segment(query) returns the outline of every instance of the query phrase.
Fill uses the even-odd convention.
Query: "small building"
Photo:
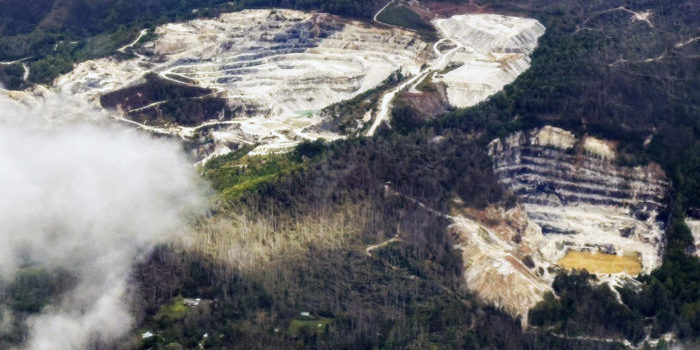
[[[190,298],[185,298],[183,302],[184,304],[185,305],[189,307],[195,307],[199,305],[201,301],[201,299],[199,298],[194,299]]]
[[[147,339],[152,337],[156,334],[151,333],[153,332],[147,331],[143,333],[142,334],[142,339]]]

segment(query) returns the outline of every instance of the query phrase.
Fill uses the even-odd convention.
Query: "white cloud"
[[[0,279],[9,280],[23,264],[35,264],[66,269],[78,277],[77,286],[58,303],[47,308],[40,314],[29,319],[30,338],[24,347],[28,349],[83,349],[93,339],[112,339],[122,335],[132,326],[126,303],[127,283],[133,263],[156,244],[170,240],[182,234],[187,226],[187,218],[200,213],[205,204],[203,188],[194,170],[177,143],[154,138],[141,132],[116,125],[96,111],[69,98],[54,96],[28,108],[0,95],[0,224]]]

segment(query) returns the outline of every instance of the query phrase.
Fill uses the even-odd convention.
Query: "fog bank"
[[[128,279],[132,265],[157,243],[169,241],[186,231],[188,219],[202,212],[205,204],[202,186],[193,167],[185,157],[177,143],[154,138],[142,132],[117,125],[98,112],[69,98],[53,97],[29,107],[0,95],[0,240],[0,281],[11,281],[19,269],[28,266],[36,266],[66,269],[77,277],[77,285],[59,300],[28,319],[29,337],[23,349],[83,349],[96,339],[107,340],[122,336],[131,326],[127,296]]]

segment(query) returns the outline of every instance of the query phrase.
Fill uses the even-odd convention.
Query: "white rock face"
[[[570,132],[562,129],[549,126],[545,126],[535,133],[530,139],[530,144],[545,147],[554,147],[563,150],[572,149],[576,141],[575,136]],[[516,138],[510,139],[512,141],[517,142]],[[515,143],[508,145],[515,146]]]
[[[613,164],[615,154],[608,142],[590,137],[578,141],[570,132],[552,127],[545,127],[541,129],[515,133],[504,140],[494,140],[489,146],[489,152],[494,160],[494,169],[501,182],[520,199],[530,220],[539,226],[544,236],[544,244],[538,247],[543,253],[546,260],[553,264],[563,258],[569,250],[589,252],[601,252],[620,255],[639,256],[644,272],[649,272],[659,265],[663,249],[663,223],[656,220],[657,213],[664,207],[663,200],[668,184],[660,167],[653,165],[632,168]]]
[[[396,28],[382,28],[325,14],[316,14],[287,10],[247,10],[222,15],[217,18],[167,24],[156,28],[157,39],[144,44],[135,52],[136,58],[122,60],[112,57],[80,63],[72,72],[58,78],[55,85],[61,91],[82,95],[97,103],[100,95],[142,82],[145,74],[154,73],[177,84],[189,84],[212,89],[238,114],[222,120],[213,115],[211,120],[194,127],[140,125],[147,130],[189,138],[203,133],[225,146],[244,143],[257,145],[255,154],[287,149],[302,141],[320,138],[333,139],[343,136],[311,128],[324,121],[317,111],[332,104],[350,99],[377,86],[398,69],[412,78],[403,84],[418,84],[427,74],[436,73],[435,81],[447,83],[449,103],[462,108],[478,103],[500,89],[529,67],[529,57],[544,29],[536,20],[496,15],[462,15],[434,22],[443,38],[435,44],[424,42],[413,32]],[[391,96],[383,96],[387,103],[376,114],[376,124],[389,116]],[[438,75],[451,62],[462,66],[442,76]],[[158,108],[158,103],[143,108]]]
[[[523,325],[527,324],[528,310],[541,301],[545,292],[551,290],[552,276],[545,271],[549,264],[538,248],[544,245],[543,236],[537,226],[530,222],[519,207],[508,211],[486,210],[491,222],[501,222],[497,224],[488,226],[462,216],[453,217],[454,222],[449,229],[457,244],[456,248],[461,251],[464,264],[464,276],[467,287],[477,293],[481,298],[515,316],[521,316]],[[527,256],[536,266],[528,267],[522,260]],[[538,271],[541,266],[543,274]],[[520,239],[514,240],[516,236]]]
[[[196,81],[202,86],[217,87],[225,90],[228,96],[271,107],[273,115],[320,109],[330,104],[345,100],[376,86],[392,72],[404,66],[415,71],[419,55],[428,45],[416,39],[412,33],[398,30],[383,30],[368,27],[358,22],[346,22],[332,16],[308,14],[294,11],[276,10],[262,10],[226,14],[215,20],[194,21],[187,24],[171,24],[158,29],[159,39],[155,42],[154,53],[174,57],[197,58],[191,65],[182,64],[166,69],[171,73],[181,75]]]
[[[229,122],[217,126],[214,136],[225,142],[235,141],[262,144],[261,149],[285,149],[305,139],[334,138],[338,136],[305,131],[307,127],[320,123],[321,119],[307,113],[353,97],[378,85],[394,71],[402,69],[406,74],[415,73],[426,58],[424,52],[428,44],[418,39],[414,33],[398,29],[382,29],[324,14],[314,14],[288,10],[248,10],[239,12],[224,14],[217,18],[167,24],[156,29],[157,39],[144,45],[137,58],[121,61],[112,57],[79,64],[72,72],[59,78],[56,84],[58,88],[96,100],[100,94],[132,85],[140,80],[148,72],[155,72],[163,78],[180,83],[172,77],[183,77],[199,86],[213,89],[226,99],[231,108],[246,111]],[[197,130],[175,127],[164,132],[190,136]]]
[[[689,228],[690,228],[692,236],[693,236],[696,248],[695,255],[699,257],[700,257],[700,220],[696,219],[686,218],[686,223]]]
[[[532,19],[494,14],[467,14],[454,16],[448,19],[442,19],[436,20],[436,24],[444,33],[446,37],[451,38],[465,45],[466,48],[476,48],[480,51],[515,52],[529,54],[537,47],[537,40],[545,31],[544,26],[536,20]]]
[[[662,199],[668,186],[660,167],[652,165],[634,168],[619,166],[611,161],[616,157],[609,142],[588,137],[580,140],[573,133],[547,125],[542,128],[514,134],[502,140],[498,139],[490,143],[489,152],[494,162],[494,169],[501,183],[518,197],[519,203],[514,209],[490,208],[483,210],[463,209],[464,213],[449,217],[454,223],[449,227],[457,246],[462,253],[466,285],[485,300],[498,306],[515,316],[521,316],[525,326],[528,310],[541,301],[545,292],[550,291],[554,276],[549,268],[559,269],[558,262],[571,251],[612,254],[638,257],[643,271],[647,273],[659,265],[663,250],[663,223],[656,221],[656,214],[663,206]],[[600,282],[615,285],[632,279],[625,271],[599,277]],[[700,221],[687,220],[698,242],[700,238]]]
[[[447,92],[451,104],[457,107],[468,107],[479,103],[503,88],[531,66],[529,56],[536,47],[538,38],[546,32],[544,26],[536,20],[523,18],[490,14],[455,15],[448,19],[435,20],[434,23],[444,37],[449,39],[458,45],[459,49],[452,58],[454,62],[463,63],[462,66],[443,75],[437,75],[433,81],[443,81],[448,87]]]
[[[463,208],[460,200],[455,200],[452,209],[450,232],[462,256],[466,286],[488,302],[502,308],[514,316],[522,316],[523,325],[527,324],[527,312],[539,302],[547,291],[551,291],[551,284],[557,271],[561,271],[560,261],[570,252],[615,254],[640,265],[643,272],[649,272],[660,264],[663,251],[663,223],[656,220],[656,215],[664,207],[663,200],[668,184],[658,164],[632,168],[616,165],[614,148],[610,142],[590,137],[578,138],[571,132],[550,125],[537,129],[515,133],[504,139],[497,139],[489,144],[489,152],[494,162],[494,170],[502,184],[518,197],[519,203],[511,209],[489,207],[483,210]],[[614,265],[609,271],[619,267],[619,272],[599,275],[599,282],[618,286],[633,280],[621,265]],[[576,261],[581,267],[591,269],[610,266],[593,259]],[[688,224],[693,228],[696,239],[700,238],[700,221],[689,220]]]
[[[599,139],[590,136],[584,138],[583,147],[584,151],[588,154],[594,156],[604,159],[615,159],[615,152],[612,148],[609,143]]]

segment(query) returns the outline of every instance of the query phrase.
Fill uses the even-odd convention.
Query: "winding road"
[[[134,45],[138,43],[138,42],[143,36],[147,34],[148,30],[149,29],[142,29],[136,39],[130,43],[116,50],[119,52],[124,53],[127,51],[125,50],[134,46]]]
[[[385,121],[389,120],[393,101],[396,95],[401,91],[410,86],[414,87],[424,79],[428,74],[445,69],[450,59],[455,52],[465,47],[464,44],[451,38],[442,38],[433,45],[433,50],[437,57],[426,65],[427,66],[411,78],[388,92],[382,97],[378,112],[371,126],[366,133],[366,136],[370,137],[374,135],[379,126]],[[439,45],[449,40],[456,45],[454,48],[444,53],[439,50]],[[443,35],[446,33],[442,27],[440,21],[434,23],[440,34]],[[392,3],[394,1],[390,1],[385,7]],[[375,16],[375,21],[378,14],[379,12]]]

